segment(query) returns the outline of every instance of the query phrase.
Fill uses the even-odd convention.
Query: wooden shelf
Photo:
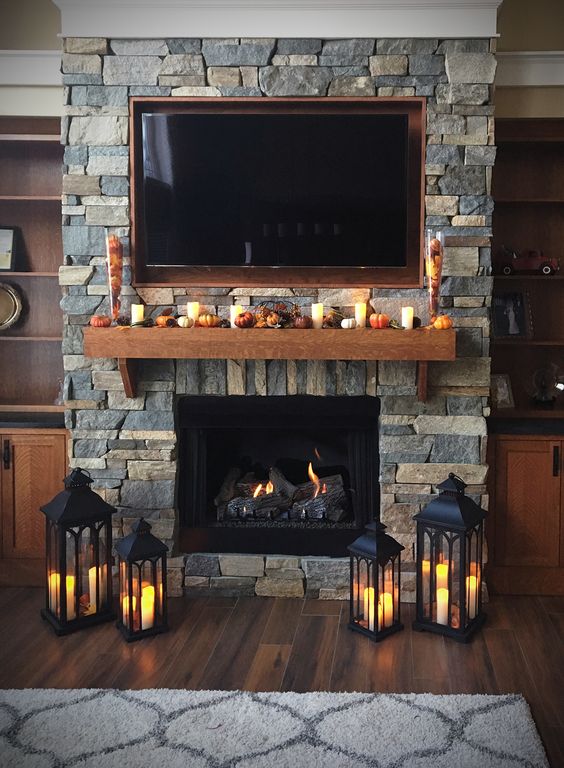
[[[36,336],[32,335],[28,336],[6,336],[0,335],[0,341],[29,341],[52,342],[62,342],[62,336]]]
[[[61,139],[60,135],[56,134],[38,134],[28,133],[24,134],[14,133],[4,133],[0,135],[0,141],[9,142],[39,142],[60,143]]]
[[[146,328],[112,327],[108,328],[86,328],[84,332],[84,352],[86,356],[100,358],[117,358],[127,397],[135,397],[135,374],[133,361],[137,359],[204,359],[389,360],[413,360],[418,362],[418,392],[420,399],[426,399],[427,381],[427,361],[452,360],[456,358],[456,331],[452,329],[438,331],[426,328],[407,331],[388,329],[336,329],[308,330],[296,329]]]
[[[27,277],[36,278],[58,278],[58,272],[48,272],[20,271],[0,271],[0,276],[8,278],[29,278]]]
[[[61,202],[61,195],[44,195],[36,194],[34,195],[0,195],[0,201],[10,201],[43,202],[48,201]]]
[[[510,275],[494,275],[494,280],[496,281],[500,280],[507,281],[528,281],[532,280],[536,281],[541,280],[546,282],[549,284],[556,281],[560,281],[564,280],[564,275],[562,274],[548,276],[540,274],[517,273]]]
[[[497,339],[493,338],[491,343],[495,346],[525,346],[548,347],[564,346],[564,339],[529,339],[525,338],[507,339],[503,338]]]
[[[4,404],[0,403],[0,413],[28,412],[37,413],[55,413],[64,412],[65,408],[65,405],[41,404]]]
[[[564,418],[564,410],[560,408],[518,408],[497,409],[492,410],[489,418],[518,419],[522,418],[543,419],[560,419]]]

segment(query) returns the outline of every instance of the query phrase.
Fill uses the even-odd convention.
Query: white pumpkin
[[[345,329],[349,329],[356,328],[356,322],[355,318],[346,318],[341,321],[341,327]]]
[[[178,318],[178,325],[183,328],[189,328],[193,327],[194,324],[194,320],[190,317],[186,316],[182,316]]]

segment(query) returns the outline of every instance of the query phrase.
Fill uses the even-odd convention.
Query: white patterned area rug
[[[135,691],[84,689],[0,690],[0,767],[5,768],[246,768],[428,768],[548,768],[548,763],[528,707],[522,696],[329,693],[260,693],[155,689]]]

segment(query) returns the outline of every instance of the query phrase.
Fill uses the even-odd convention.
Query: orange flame
[[[262,483],[260,483],[255,489],[255,490],[253,494],[253,498],[257,498],[259,495],[262,489]]]
[[[320,461],[322,460],[322,458],[317,448],[318,447],[314,448],[314,453],[317,459]]]
[[[313,498],[316,498],[320,491],[320,487],[319,478],[313,470],[311,461],[308,466],[308,476],[311,481],[315,486],[315,492]]]
[[[274,486],[270,479],[266,485],[265,493],[268,494],[272,494],[274,491]]]

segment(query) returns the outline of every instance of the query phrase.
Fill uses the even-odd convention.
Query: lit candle
[[[357,328],[366,328],[366,309],[367,311],[366,303],[355,303],[355,320]]]
[[[187,316],[191,318],[196,324],[199,318],[200,308],[199,302],[195,301],[196,302],[187,302]]]
[[[448,589],[442,587],[437,589],[437,618],[436,620],[438,624],[448,625],[448,608],[449,594]]]
[[[401,307],[401,325],[405,328],[403,329],[412,330],[413,328],[413,321],[414,311],[413,307]]]
[[[98,593],[97,584],[97,571],[96,566],[89,568],[88,574],[89,584],[89,601],[91,612],[95,612],[97,609],[97,597]],[[100,575],[100,587],[102,586],[101,581],[101,572]]]
[[[130,626],[129,616],[130,612],[130,599],[128,595],[124,595],[122,603],[122,610],[123,622],[125,626]],[[132,620],[135,621],[135,614],[136,610],[137,600],[135,596],[132,596],[131,603],[134,615]]]
[[[375,595],[374,588],[370,587],[364,588],[364,620],[367,624],[367,626],[370,631],[374,631],[374,611]]]
[[[422,562],[422,576],[424,580],[428,580],[430,576],[430,560],[423,559]]]
[[[467,613],[468,620],[474,619],[476,615],[477,595],[477,576],[471,575],[466,578]]]
[[[144,304],[131,304],[131,324],[139,324],[144,322]]]
[[[48,579],[49,587],[49,607],[52,613],[59,615],[59,598],[60,578],[60,574],[56,572],[51,572]]]
[[[448,581],[449,563],[447,560],[446,562],[437,564],[436,571],[437,591],[441,588],[448,589]]]
[[[141,629],[145,630],[153,627],[154,621],[155,595],[155,590],[152,585],[143,587],[141,601]]]
[[[383,624],[383,611],[381,602],[379,602],[378,605],[378,626],[377,624],[378,631],[381,631]]]
[[[389,592],[385,592],[379,597],[379,602],[382,608],[383,622],[384,627],[392,626],[393,622],[393,617],[394,613],[393,606],[393,595]]]
[[[72,620],[76,618],[75,601],[75,579],[74,575],[66,575],[66,602],[67,620]]]
[[[314,303],[311,308],[313,325],[314,329],[321,329],[323,324],[323,303]]]
[[[231,305],[230,308],[230,324],[232,328],[236,327],[235,322],[236,317],[243,312],[243,307],[240,305]]]

